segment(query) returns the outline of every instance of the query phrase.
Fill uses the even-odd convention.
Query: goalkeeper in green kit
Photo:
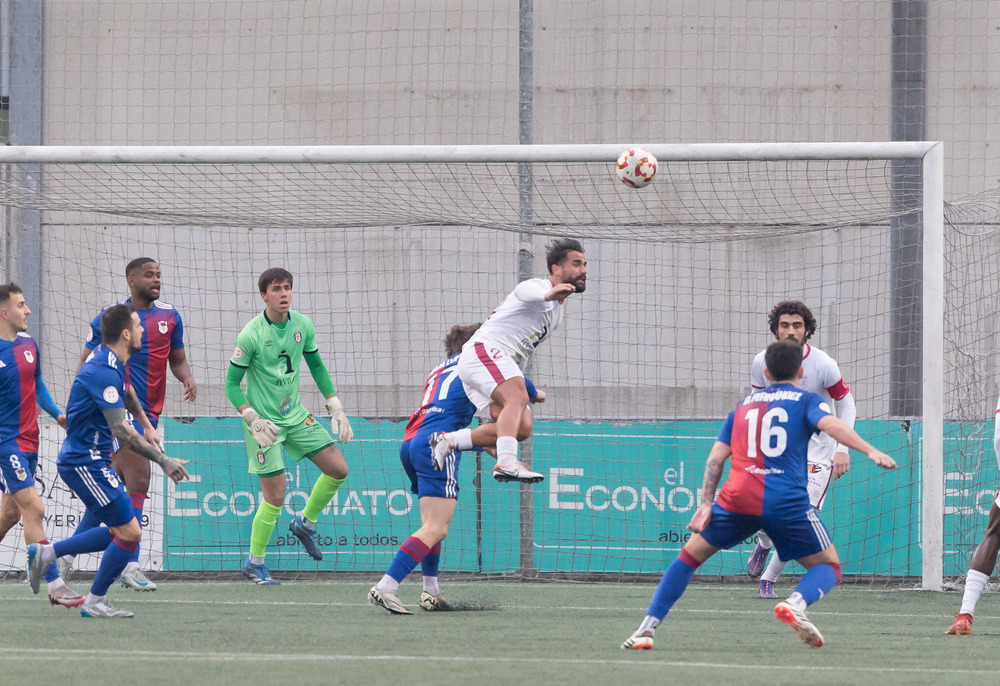
[[[264,497],[253,519],[249,557],[242,569],[243,574],[258,585],[277,585],[264,563],[264,556],[284,500],[286,481],[282,447],[294,461],[309,458],[322,472],[313,488],[302,515],[295,517],[289,527],[311,557],[319,561],[323,557],[316,540],[315,521],[346,479],[348,468],[343,454],[335,445],[330,433],[302,405],[299,394],[299,365],[304,356],[314,381],[326,399],[332,427],[340,443],[347,443],[353,438],[353,431],[320,356],[315,340],[315,327],[308,317],[291,309],[293,277],[283,268],[269,268],[259,278],[258,287],[266,309],[245,326],[237,337],[225,384],[226,395],[243,417],[250,473],[258,476]],[[247,390],[245,396],[240,386],[245,374],[247,378]]]

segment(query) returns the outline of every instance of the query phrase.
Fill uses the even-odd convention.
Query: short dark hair
[[[561,263],[567,256],[569,252],[574,251],[583,253],[584,249],[579,240],[569,238],[555,240],[547,246],[546,253],[547,266],[550,274],[554,265]]]
[[[132,314],[135,310],[131,305],[119,304],[107,308],[102,315],[100,321],[101,342],[106,345],[112,345],[118,342],[121,336],[122,332],[130,328],[132,324]]]
[[[801,366],[803,355],[803,348],[793,341],[788,340],[775,342],[768,346],[765,353],[765,363],[771,382],[779,382],[790,381],[795,379]]]
[[[21,294],[22,290],[14,281],[9,283],[0,285],[0,304],[5,303],[10,299],[13,294]]]
[[[804,340],[808,341],[810,337],[814,334],[817,328],[816,320],[807,306],[803,303],[799,301],[782,301],[774,306],[768,316],[769,329],[773,335],[777,336],[777,332],[780,318],[783,315],[798,315],[802,317],[805,326],[806,332]]]
[[[470,325],[454,325],[444,339],[446,354],[450,357],[459,353],[462,349],[464,345],[480,327],[482,323],[478,323]]]
[[[132,260],[126,265],[125,274],[126,277],[130,276],[135,271],[139,269],[148,263],[156,263],[155,259],[147,257],[140,257]]]
[[[271,284],[276,283],[288,282],[290,286],[293,285],[293,278],[291,273],[284,268],[276,267],[271,267],[264,271],[260,276],[258,280],[258,285],[260,293],[265,293]]]

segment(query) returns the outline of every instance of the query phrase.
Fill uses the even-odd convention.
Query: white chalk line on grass
[[[367,602],[343,602],[239,600],[224,600],[134,597],[118,596],[119,600],[127,605],[164,604],[220,606],[301,607],[338,607],[349,608],[370,606]],[[468,606],[471,612],[478,606],[491,610],[535,611],[540,610],[637,613],[646,611],[647,605],[628,607],[619,605],[610,606],[518,605],[490,602],[489,597],[475,601],[457,602],[458,606]],[[843,612],[814,610],[810,609],[809,616],[844,617],[887,617],[911,619],[943,619],[940,614],[925,614],[878,612]],[[757,616],[770,613],[770,606],[764,603],[760,610],[698,609],[672,608],[670,614],[732,615]],[[40,602],[34,595],[14,598],[0,598],[0,602]],[[983,614],[981,619],[986,620],[998,618]]]
[[[349,661],[370,662],[409,662],[544,664],[599,665],[778,671],[803,672],[843,672],[966,675],[997,674],[997,670],[928,668],[912,667],[856,667],[848,665],[826,666],[780,665],[756,665],[725,663],[647,660],[638,656],[634,659],[585,659],[529,658],[485,656],[353,655],[327,654],[253,654],[210,652],[166,651],[140,651],[130,650],[126,652],[107,650],[18,648],[0,648],[0,660],[64,660],[69,656],[80,658],[91,657],[103,661],[173,661],[177,660],[227,662],[345,662]]]

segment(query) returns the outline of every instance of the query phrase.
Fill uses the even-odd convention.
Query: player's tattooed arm
[[[711,510],[715,499],[718,486],[725,466],[725,462],[732,454],[730,446],[717,441],[713,446],[707,459],[702,489],[701,503],[695,512],[687,528],[693,532],[701,533],[711,520]]]
[[[168,457],[160,450],[143,439],[126,419],[126,410],[122,408],[107,408],[102,410],[114,438],[124,447],[159,465],[163,470],[175,483],[188,478],[188,474],[183,466],[187,461]]]
[[[153,427],[142,407],[134,388],[129,387],[123,400],[126,409],[143,428],[143,437],[146,442],[159,449],[160,452],[165,452],[163,441],[157,429]]]

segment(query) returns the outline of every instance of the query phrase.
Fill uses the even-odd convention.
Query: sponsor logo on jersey
[[[302,340],[302,336],[300,331],[295,331],[294,334],[294,339],[296,343],[300,343]]]
[[[281,404],[279,410],[281,415],[284,416],[288,415],[290,412],[292,403],[290,395],[286,395]]]
[[[104,400],[109,403],[114,403],[118,401],[119,397],[119,392],[114,386],[110,386],[104,389],[103,396]]]
[[[233,358],[238,360],[243,358],[244,352],[241,347],[235,346],[233,354]]]
[[[30,364],[34,362],[34,357],[32,351],[28,350],[24,350],[24,356],[27,362]]]
[[[164,320],[160,320],[157,325],[158,331],[162,334],[166,334],[168,331],[168,322]]]
[[[258,451],[257,456],[257,460],[259,464],[263,465],[265,461],[265,455],[263,451]]]
[[[266,340],[264,343],[265,346],[271,346],[273,343],[273,341],[271,340]]]

